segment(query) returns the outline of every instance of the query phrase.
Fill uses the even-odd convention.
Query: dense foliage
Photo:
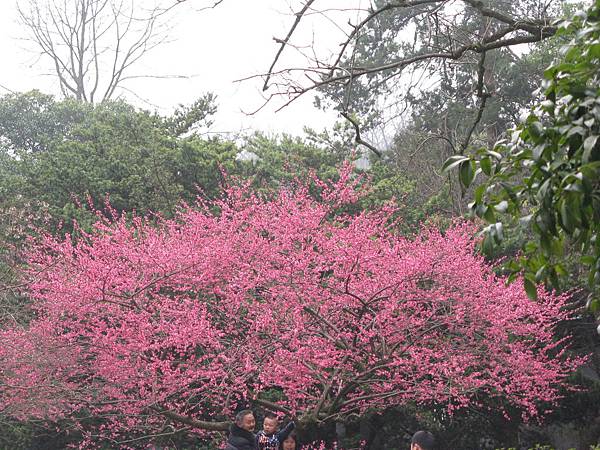
[[[563,354],[567,341],[553,338],[556,325],[570,316],[564,309],[566,298],[544,294],[533,304],[517,284],[507,286],[473,250],[471,227],[456,225],[443,235],[431,229],[412,240],[399,236],[389,227],[394,208],[386,207],[353,215],[344,214],[344,207],[360,199],[348,166],[335,184],[313,180],[321,199],[310,196],[308,183],[283,189],[275,196],[257,196],[243,186],[229,188],[225,199],[186,210],[156,226],[144,220],[104,219],[78,239],[47,237],[30,255],[31,292],[35,317],[28,327],[5,328],[0,335],[0,394],[4,410],[17,418],[69,418],[85,429],[81,416],[90,413],[104,422],[92,432],[117,442],[122,434],[141,437],[164,431],[166,419],[198,429],[222,429],[221,421],[247,401],[297,417],[301,424],[332,421],[412,403],[444,407],[450,414],[469,407],[519,411],[529,418],[559,399],[559,385],[582,361]]]
[[[0,183],[0,201],[5,208],[36,202],[51,215],[54,229],[64,224],[69,230],[73,218],[89,225],[93,219],[91,214],[80,206],[90,203],[95,207],[101,207],[109,197],[112,207],[121,212],[137,211],[142,214],[150,211],[171,215],[181,200],[194,202],[197,195],[215,196],[219,189],[221,173],[234,165],[237,149],[233,144],[216,139],[208,140],[193,131],[205,125],[214,111],[213,98],[210,94],[188,107],[181,107],[170,117],[161,117],[135,108],[123,102],[105,102],[96,106],[70,100],[58,101],[50,96],[35,92],[7,95],[0,100],[0,168],[2,179]]]
[[[474,157],[456,156],[447,161],[446,168],[459,167],[461,184],[468,187],[479,173],[486,176],[482,184],[476,187],[474,201],[471,205],[472,212],[491,223],[483,246],[489,249],[504,237],[504,220],[518,219],[528,238],[524,242],[522,255],[510,266],[516,271],[523,269],[525,273],[525,285],[532,298],[536,295],[535,283],[544,281],[553,288],[561,288],[561,280],[570,276],[564,261],[572,252],[579,256],[579,263],[588,270],[588,287],[597,293],[591,305],[594,312],[599,311],[598,289],[600,285],[600,136],[600,4],[596,2],[587,13],[582,12],[565,24],[562,33],[576,34],[572,42],[565,47],[563,58],[544,72],[544,98],[513,133],[510,142],[500,142],[494,150],[482,149]]]

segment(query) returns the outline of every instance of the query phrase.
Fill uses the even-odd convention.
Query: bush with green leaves
[[[600,311],[600,137],[600,1],[595,1],[588,11],[575,14],[571,21],[565,21],[558,33],[575,36],[565,48],[561,59],[544,72],[543,97],[537,106],[513,132],[509,141],[499,142],[493,150],[481,149],[471,156],[457,155],[448,159],[443,167],[447,171],[457,167],[461,184],[465,187],[472,185],[479,174],[488,177],[474,188],[474,200],[470,205],[472,212],[489,223],[482,245],[489,252],[503,240],[507,223],[518,222],[526,237],[519,256],[507,266],[514,272],[524,271],[526,290],[532,298],[536,297],[538,283],[542,282],[550,288],[560,288],[573,275],[568,268],[580,266],[587,272],[587,282],[592,293],[588,303],[593,313]],[[569,265],[565,262],[577,255],[576,265]]]
[[[222,172],[235,169],[238,150],[234,143],[215,139],[208,139],[195,132],[214,111],[213,97],[208,95],[187,107],[181,107],[170,117],[163,117],[133,107],[121,101],[111,101],[96,105],[86,104],[70,99],[60,101],[37,91],[22,94],[10,94],[0,98],[0,207],[5,210],[15,205],[41,202],[52,218],[52,228],[63,222],[67,231],[74,218],[84,227],[95,219],[91,210],[81,207],[90,203],[96,208],[102,208],[107,198],[117,211],[144,214],[150,211],[167,215],[172,214],[181,199],[193,203],[199,193],[209,197],[217,195],[221,186]]]

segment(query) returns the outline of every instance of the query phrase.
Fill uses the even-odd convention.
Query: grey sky
[[[300,135],[305,124],[319,130],[333,123],[337,117],[335,113],[324,113],[312,108],[312,95],[299,100],[279,113],[273,112],[282,102],[275,102],[251,117],[241,111],[252,111],[261,105],[260,78],[235,84],[234,80],[265,72],[269,67],[278,47],[272,37],[284,37],[293,20],[290,7],[299,8],[297,0],[226,0],[214,10],[196,11],[192,5],[199,6],[200,0],[188,0],[188,5],[177,10],[173,21],[172,42],[156,49],[138,64],[136,73],[163,75],[189,75],[188,79],[135,79],[125,85],[135,92],[139,98],[123,93],[132,102],[142,107],[166,113],[179,103],[190,103],[208,90],[218,94],[219,110],[213,130],[236,132],[242,130],[283,131]],[[32,45],[20,39],[25,35],[16,22],[15,1],[5,0],[0,3],[0,53],[3,63],[0,72],[0,95],[8,90],[23,91],[35,88],[54,94],[58,93],[58,84],[52,76],[44,75],[48,70],[30,49]],[[312,22],[306,21],[298,32],[298,42],[313,44],[312,39],[318,29],[319,42],[315,51],[328,51],[341,41],[340,30],[327,18],[314,16]],[[300,65],[304,62],[293,48],[284,53],[283,64]],[[330,0],[330,3],[347,6],[351,3],[359,4],[361,0]]]

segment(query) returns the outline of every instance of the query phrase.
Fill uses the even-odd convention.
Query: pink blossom
[[[30,294],[34,300],[34,318],[27,329],[3,330],[0,335],[0,399],[6,411],[18,418],[74,418],[81,410],[106,419],[102,429],[94,432],[113,438],[123,431],[160,429],[166,417],[198,420],[196,431],[201,434],[202,423],[226,419],[245,400],[260,404],[264,391],[280,391],[279,410],[306,420],[344,419],[348,414],[412,403],[447,405],[449,412],[479,404],[480,398],[497,398],[520,409],[526,417],[536,416],[540,402],[556,402],[561,382],[582,362],[580,358],[556,357],[569,341],[555,342],[553,331],[557,322],[570,319],[565,309],[566,297],[540,292],[540,301],[529,301],[519,282],[507,285],[474,250],[473,227],[460,223],[443,233],[430,229],[411,239],[398,235],[390,225],[394,210],[390,207],[351,216],[340,212],[343,205],[359,198],[356,182],[344,171],[335,186],[320,182],[321,201],[314,200],[305,184],[264,199],[245,188],[229,188],[224,199],[209,205],[185,208],[176,218],[155,223],[144,219],[100,218],[93,231],[61,240],[48,236],[30,253]]]

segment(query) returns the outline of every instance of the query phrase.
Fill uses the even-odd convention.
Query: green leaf
[[[490,256],[493,254],[494,247],[493,238],[489,232],[486,232],[484,239],[482,243],[482,250],[485,255]]]
[[[591,270],[588,275],[588,284],[590,287],[594,286],[597,278],[598,272],[594,270]]]
[[[519,272],[521,268],[517,261],[513,259],[510,259],[505,265],[506,270],[508,270],[514,273],[515,272]]]
[[[568,275],[568,272],[562,264],[555,264],[554,267],[555,272],[561,276],[562,276],[564,277]]]
[[[483,157],[480,162],[480,166],[482,170],[485,175],[490,176],[492,172],[492,167],[490,159],[487,157]]]
[[[516,204],[518,203],[518,196],[512,186],[507,183],[501,182],[500,184],[504,191],[509,197],[512,202]]]
[[[531,280],[525,276],[524,281],[524,288],[526,292],[526,293],[530,299],[535,300],[537,299],[537,287],[535,283]]]
[[[584,151],[582,155],[582,160],[584,164],[589,162],[590,157],[591,153],[595,146],[599,136],[598,135],[594,135],[586,138],[583,145],[584,149]]]
[[[534,147],[532,154],[533,158],[536,162],[540,160],[546,147],[545,144],[542,143]]]
[[[481,218],[485,218],[485,214],[489,208],[489,207],[482,203],[475,203],[473,206],[473,211],[475,215]]]
[[[505,213],[508,209],[508,202],[505,200],[504,200],[500,202],[493,208],[497,211],[501,213]]]
[[[574,224],[569,210],[567,204],[567,200],[562,200],[560,206],[560,211],[561,223],[563,227],[568,233],[572,233],[574,228]]]
[[[539,188],[536,196],[540,202],[543,202],[544,198],[552,191],[550,189],[552,181],[552,178],[546,178]]]
[[[544,128],[542,124],[538,121],[533,121],[535,122],[530,123],[527,129],[532,137],[535,139],[539,139],[542,135],[544,131]]]
[[[560,285],[560,282],[557,275],[557,272],[555,271],[553,266],[551,266],[547,268],[546,282],[551,286],[556,289],[559,289]]]
[[[579,126],[575,126],[570,129],[566,136],[568,138],[574,135],[583,135],[585,134],[585,130],[583,127]]]
[[[454,168],[460,164],[464,162],[469,160],[469,158],[463,155],[456,155],[449,157],[444,163],[442,167],[442,173],[447,173]]]
[[[543,232],[540,236],[540,243],[543,250],[546,254],[551,254],[552,252],[552,244],[551,239],[547,233]]]
[[[580,258],[580,262],[585,265],[592,265],[595,263],[596,259],[596,257],[589,255],[585,255]]]
[[[599,58],[600,56],[600,43],[597,43],[590,45],[587,52],[589,57],[594,58]]]
[[[547,266],[546,265],[542,265],[537,271],[535,275],[535,278],[536,282],[541,282],[544,278],[544,274],[547,268]]]
[[[593,314],[597,314],[600,309],[600,299],[592,297],[590,297],[587,302],[586,305],[587,309]]]
[[[557,68],[554,66],[552,66],[545,70],[543,74],[544,78],[549,80],[553,79],[557,71]]]
[[[490,150],[485,152],[487,153],[486,154],[498,160],[501,160],[502,158],[502,154],[496,151]]]
[[[485,210],[484,214],[483,212],[483,217],[487,222],[491,223],[496,221],[496,218],[494,213],[494,209],[490,207],[488,207]]]
[[[470,186],[475,176],[475,167],[473,162],[467,158],[466,160],[459,163],[459,176],[461,184],[466,188]]]
[[[486,189],[486,185],[482,184],[475,189],[474,194],[475,199],[475,203],[481,203],[481,202],[483,198],[483,194],[484,194]]]
[[[580,183],[576,182],[575,183],[571,183],[566,186],[565,186],[564,190],[568,192],[577,193],[583,193],[584,191],[583,187]]]
[[[546,100],[542,102],[540,106],[546,110],[546,111],[550,112],[554,109],[555,105],[556,104],[552,101],[550,100]]]

